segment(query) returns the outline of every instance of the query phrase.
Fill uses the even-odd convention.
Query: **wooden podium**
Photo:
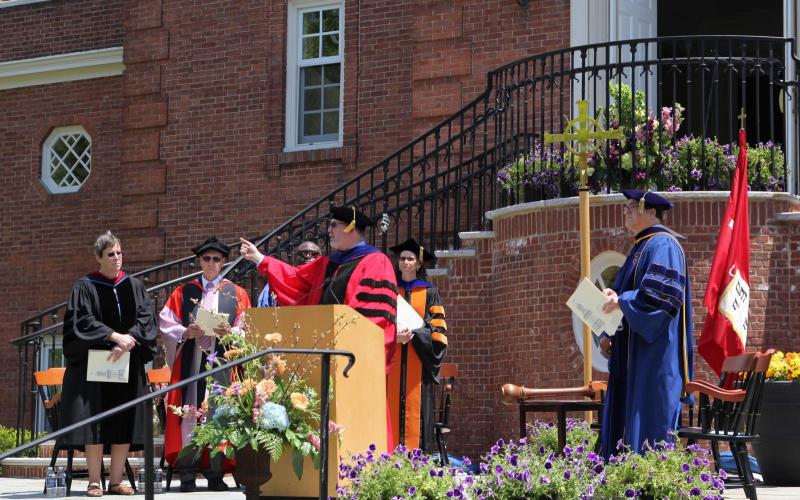
[[[375,444],[380,452],[385,450],[387,442],[384,337],[383,330],[348,306],[340,305],[320,305],[270,308],[251,308],[246,311],[252,330],[260,338],[269,333],[280,332],[283,338],[278,347],[292,348],[349,350],[355,354],[356,361],[347,378],[341,374],[346,362],[345,358],[333,357],[331,365],[332,397],[330,401],[330,419],[345,428],[341,434],[331,436],[329,441],[328,482],[328,495],[336,497],[339,456],[349,459],[352,454],[364,453],[370,444]],[[291,466],[291,449],[285,448],[280,461],[271,464],[272,479],[261,486],[260,496],[268,498],[273,497],[319,498],[319,471],[315,469],[310,459],[306,458],[302,480],[298,480]],[[318,391],[320,387],[320,356],[286,355],[288,367],[310,365],[304,376],[308,383]],[[262,339],[258,344],[267,347]]]

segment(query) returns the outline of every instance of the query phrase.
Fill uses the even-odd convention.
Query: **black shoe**
[[[208,481],[208,490],[213,491],[229,491],[229,486],[221,479],[212,479]]]
[[[197,487],[195,481],[193,480],[189,480],[191,481],[181,481],[181,484],[179,490],[181,492],[193,492],[197,491]]]

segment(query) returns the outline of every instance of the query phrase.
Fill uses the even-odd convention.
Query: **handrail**
[[[112,409],[108,410],[19,446],[0,455],[0,461],[13,456],[88,425],[105,419],[142,403],[144,412],[145,442],[145,499],[154,500],[153,477],[154,454],[153,449],[153,411],[152,400],[158,397],[207,377],[270,354],[307,354],[322,356],[320,399],[320,486],[319,499],[324,500],[327,496],[328,446],[329,432],[328,428],[330,369],[331,356],[340,356],[348,358],[348,362],[342,371],[345,378],[355,362],[355,356],[352,352],[342,350],[285,348],[286,349],[266,349],[219,366],[139,397]]]

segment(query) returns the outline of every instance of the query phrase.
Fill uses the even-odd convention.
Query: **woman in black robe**
[[[424,321],[424,326],[413,330],[398,328],[397,342],[403,345],[395,354],[396,359],[389,377],[389,402],[398,408],[400,434],[396,443],[430,452],[434,445],[434,386],[439,383],[439,370],[447,348],[447,330],[444,307],[438,289],[426,279],[425,262],[432,261],[434,256],[422,247],[413,238],[390,249],[397,258],[397,282],[400,293]],[[405,384],[402,383],[402,372],[405,372]]]
[[[65,312],[63,347],[66,363],[60,414],[60,428],[65,427],[130,401],[148,392],[144,364],[154,359],[157,331],[152,303],[143,284],[122,272],[122,252],[119,240],[109,231],[98,238],[94,247],[95,255],[100,267],[99,271],[83,277],[74,284]],[[104,495],[100,483],[102,458],[104,453],[111,453],[111,462],[108,493],[128,495],[135,493],[131,487],[121,484],[122,473],[129,450],[135,451],[143,448],[143,413],[139,405],[135,409],[119,413],[100,422],[85,426],[62,437],[62,445],[85,449],[89,474],[89,486],[86,496],[97,497]],[[129,375],[127,383],[87,382],[88,354],[89,349],[109,351],[108,359],[118,360],[126,351],[130,353]]]

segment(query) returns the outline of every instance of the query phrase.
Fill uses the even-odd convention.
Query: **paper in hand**
[[[396,324],[398,332],[399,331],[405,328],[412,330],[423,327],[425,325],[424,321],[420,316],[402,296],[398,295],[397,298],[397,319]]]
[[[90,382],[101,382],[124,383],[128,383],[130,360],[130,352],[126,352],[116,361],[108,359],[111,354],[110,350],[102,350],[90,349],[88,353],[87,372],[87,376],[86,380]]]
[[[622,320],[623,315],[621,310],[618,309],[610,313],[604,313],[602,310],[603,305],[607,302],[607,298],[604,293],[597,288],[588,278],[583,278],[574,292],[567,302],[568,307],[586,324],[590,327],[595,334],[599,335],[604,332],[610,336],[614,335]]]
[[[228,322],[228,313],[215,313],[201,307],[202,308],[198,308],[195,320],[195,323],[203,329],[206,336],[215,336],[214,329],[223,324]]]

